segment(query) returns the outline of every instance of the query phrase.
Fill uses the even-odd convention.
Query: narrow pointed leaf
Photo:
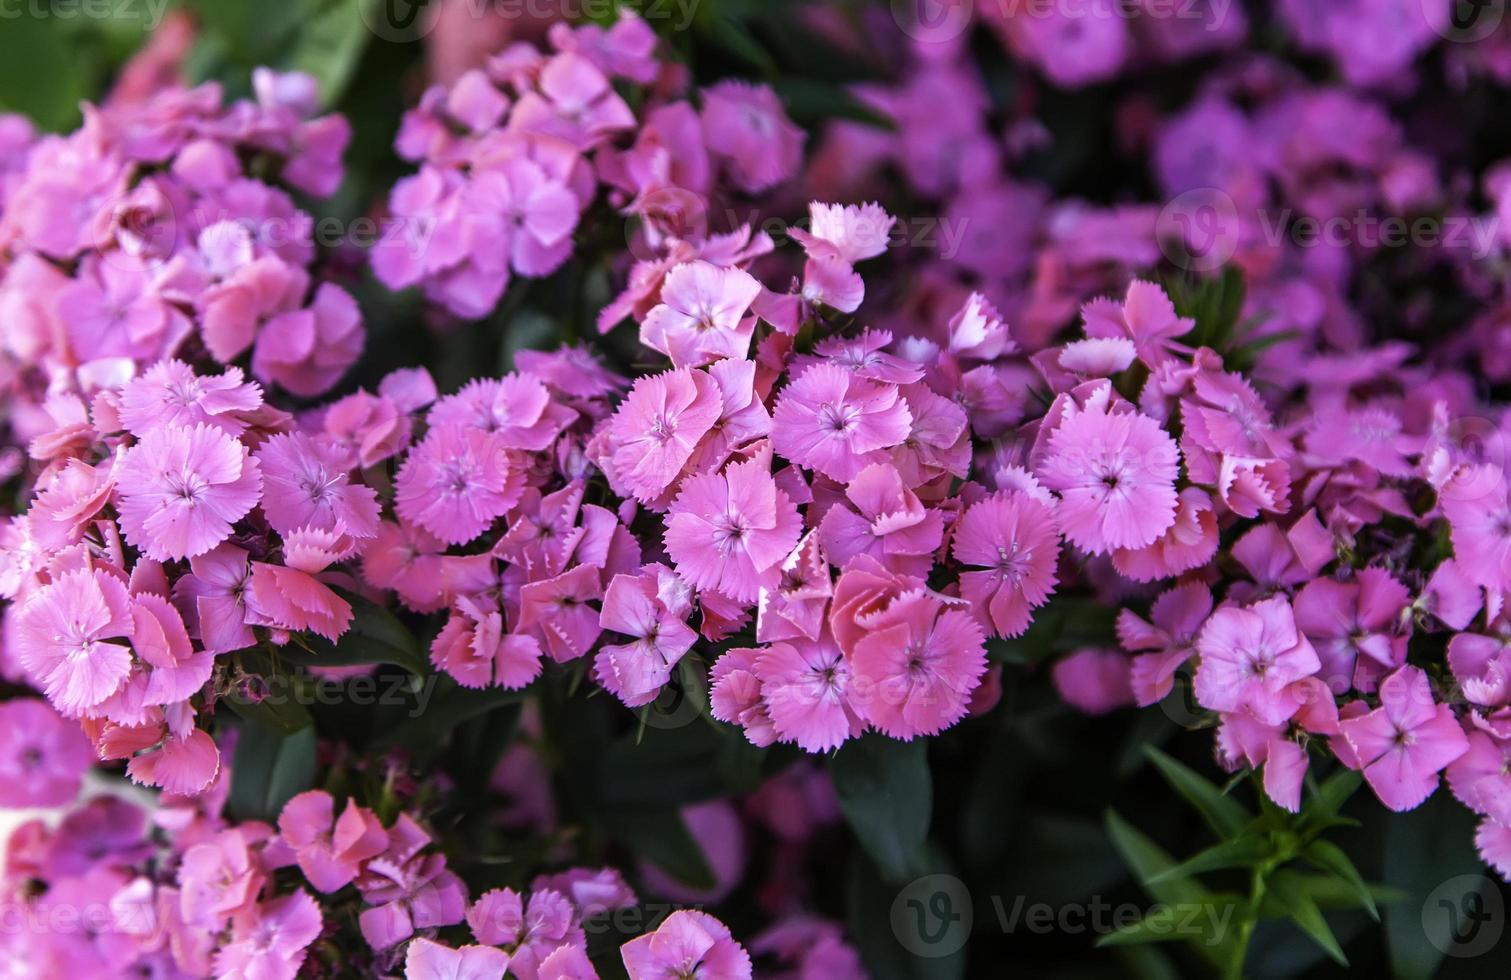
[[[1227,839],[1237,837],[1254,816],[1235,800],[1222,794],[1219,789],[1188,767],[1153,746],[1147,746],[1144,752],[1175,790],[1197,809],[1218,836]]]

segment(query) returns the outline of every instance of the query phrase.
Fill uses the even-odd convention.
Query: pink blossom
[[[459,425],[436,427],[411,451],[399,471],[396,481],[395,506],[401,518],[420,526],[447,544],[462,544],[478,536],[517,503],[523,490],[523,473],[510,452],[506,451],[499,434]]]
[[[777,730],[766,703],[762,698],[762,678],[759,665],[764,649],[736,648],[727,651],[714,662],[710,675],[711,684],[710,703],[712,717],[727,723],[739,725],[751,743],[762,748],[777,741]]]
[[[257,338],[252,360],[252,369],[255,376],[267,383],[276,383],[293,394],[306,397],[322,394],[333,386],[357,360],[362,350],[365,338],[360,310],[349,293],[331,283],[321,283],[309,307],[277,315],[264,324]]]
[[[667,917],[656,930],[624,944],[620,951],[630,980],[672,980],[677,977],[696,977],[700,980],[751,980],[752,970],[749,955],[733,938],[727,927],[713,916],[695,910],[678,910]]]
[[[466,890],[460,879],[448,869],[443,854],[425,850],[431,839],[407,814],[401,814],[389,832],[389,845],[383,853],[368,860],[356,883],[367,906],[358,916],[358,924],[364,938],[374,950],[386,949],[410,937],[416,930],[429,929],[461,922],[465,914]]]
[[[762,573],[761,592],[758,600],[757,641],[763,643],[802,637],[817,639],[822,631],[829,598],[833,593],[831,566],[822,549],[817,532],[808,532],[783,561]]]
[[[33,595],[21,609],[17,630],[20,661],[58,709],[69,715],[77,715],[104,702],[123,684],[131,668],[131,652],[123,641],[132,633],[131,603],[125,586],[108,572],[81,570],[66,573]]]
[[[1162,593],[1151,606],[1150,621],[1144,620],[1126,608],[1120,611],[1117,622],[1118,639],[1126,651],[1137,654],[1131,668],[1131,685],[1138,704],[1146,707],[1160,701],[1172,691],[1175,671],[1194,655],[1197,633],[1213,609],[1211,589],[1198,582],[1189,582]]]
[[[1284,598],[1276,597],[1243,608],[1226,606],[1211,614],[1198,637],[1197,648],[1201,658],[1195,677],[1195,693],[1200,704],[1210,709],[1229,712],[1247,710],[1264,724],[1277,724],[1289,717],[1300,707],[1289,685],[1319,671],[1321,664],[1316,652],[1296,626],[1292,608]]]
[[[812,468],[837,481],[847,484],[872,460],[872,453],[898,445],[908,437],[912,420],[909,409],[894,386],[865,381],[836,364],[816,364],[809,367],[782,391],[773,414],[772,444],[776,451],[786,458]]]
[[[289,895],[260,904],[235,916],[231,940],[214,956],[217,975],[235,980],[294,980],[305,960],[308,948],[321,934],[324,924],[319,904],[303,889]]]
[[[1438,785],[1438,773],[1468,750],[1468,742],[1450,707],[1434,702],[1428,678],[1419,668],[1406,665],[1384,679],[1379,685],[1380,707],[1366,714],[1341,720],[1338,725],[1363,770],[1365,778],[1385,805],[1395,811],[1411,810],[1431,795]]]
[[[1380,677],[1405,663],[1409,628],[1404,624],[1401,615],[1411,600],[1407,589],[1382,568],[1362,569],[1354,582],[1345,583],[1319,578],[1308,583],[1297,595],[1294,602],[1297,625],[1311,641],[1321,660],[1321,677],[1336,694],[1346,693],[1353,686],[1365,691],[1373,690]]]
[[[655,699],[681,658],[696,642],[697,634],[685,624],[691,607],[676,585],[673,573],[661,565],[647,565],[637,575],[619,574],[614,577],[605,593],[599,624],[604,629],[631,637],[631,643],[603,646],[595,659],[595,675],[604,686],[631,707],[638,707]]]
[[[754,673],[760,680],[760,695],[775,735],[782,741],[794,742],[808,752],[827,752],[864,730],[864,724],[852,699],[853,667],[828,634],[817,640],[798,639],[774,644],[757,654]],[[728,671],[721,680],[733,680]]]
[[[1169,357],[1173,340],[1192,330],[1195,325],[1193,320],[1177,316],[1173,303],[1159,285],[1142,280],[1132,280],[1122,303],[1109,298],[1093,299],[1082,308],[1087,337],[1105,339],[1124,339],[1133,343],[1140,361],[1153,369]]]
[[[473,381],[456,393],[439,400],[431,410],[428,419],[430,426],[469,425],[497,435],[499,444],[505,448],[539,452],[549,448],[563,429],[574,421],[577,412],[556,402],[540,379],[529,373],[507,375],[499,379],[482,379]]]
[[[737,187],[749,193],[755,193],[768,189],[794,173],[800,165],[805,134],[788,119],[777,96],[769,87],[728,80],[703,90],[702,122],[709,151],[723,159]]]
[[[37,698],[18,698],[0,704],[0,805],[8,808],[59,807],[70,803],[78,794],[82,777],[94,761],[91,747],[77,725],[61,718],[53,708]]]
[[[244,593],[249,583],[251,572],[247,552],[228,544],[222,544],[190,560],[190,572],[175,583],[173,597],[191,630],[207,651],[214,653],[230,652],[254,645],[255,637],[246,623]]]
[[[961,596],[968,600],[983,625],[992,627],[994,635],[1010,637],[1021,635],[1031,623],[1032,611],[1046,602],[1057,584],[1056,568],[1060,551],[1053,513],[1044,504],[1023,493],[997,493],[969,507],[953,532],[953,555],[959,563],[988,570],[964,572],[960,576]]]
[[[525,585],[521,590],[518,629],[531,631],[538,637],[547,654],[559,663],[587,654],[601,633],[598,611],[587,603],[602,598],[603,592],[598,570],[589,565],[581,565],[551,579]]]
[[[669,356],[675,367],[698,367],[722,358],[743,358],[748,352],[755,321],[745,316],[762,287],[749,273],[737,268],[720,268],[703,260],[676,266],[667,274],[660,293],[661,303],[650,310],[641,325],[642,344]]]
[[[230,363],[253,345],[263,324],[275,317],[298,310],[308,289],[309,277],[303,270],[270,255],[245,265],[224,281],[206,290],[200,298],[202,336],[209,351],[221,363]]]
[[[383,852],[388,844],[387,834],[373,812],[349,799],[338,819],[335,814],[335,801],[329,794],[319,790],[310,790],[295,796],[286,803],[278,818],[279,833],[295,853],[300,870],[313,887],[324,893],[335,892],[355,879],[365,861]]]
[[[460,595],[450,617],[432,643],[431,661],[465,688],[481,688],[495,685],[508,689],[524,687],[541,672],[541,644],[531,635],[503,633],[503,612],[480,599]]]
[[[697,589],[714,589],[740,602],[753,602],[758,596],[761,573],[790,554],[803,530],[796,507],[776,485],[763,461],[754,460],[730,466],[724,473],[699,474],[685,480],[666,521],[665,544],[679,574]]]
[[[986,669],[985,639],[979,622],[965,609],[949,608],[934,595],[921,591],[906,595],[869,621],[870,630],[855,646],[852,654],[854,702],[862,716],[887,736],[908,740],[920,734],[933,735],[956,723],[965,715],[971,695]]]
[[[832,506],[825,512],[819,527],[820,537],[830,560],[843,567],[855,555],[864,553],[914,574],[926,574],[943,537],[944,522],[942,512],[925,507],[915,494],[906,488],[897,469],[888,463],[875,463],[860,471],[847,487],[846,496],[852,507],[843,505]]]
[[[609,424],[608,431],[614,445],[611,458],[612,476],[634,497],[647,504],[657,498],[672,485],[702,439],[714,425],[723,407],[717,383],[705,372],[683,369],[638,379]]]
[[[1067,703],[1085,713],[1094,715],[1103,714],[1120,707],[1133,704],[1135,700],[1130,683],[1130,668],[1128,656],[1116,650],[1089,648],[1077,651],[1055,663],[1051,676],[1056,690]]]
[[[1216,510],[1209,495],[1197,487],[1187,487],[1179,493],[1175,522],[1154,542],[1141,549],[1116,549],[1112,555],[1113,564],[1118,573],[1136,582],[1146,582],[1174,576],[1206,564],[1216,555],[1219,542]]]
[[[297,528],[311,527],[359,538],[375,536],[379,517],[376,495],[370,488],[350,482],[346,461],[336,449],[303,433],[277,433],[262,444],[255,455],[263,476],[263,511],[274,530],[285,534]]]
[[[486,946],[471,945],[453,949],[424,938],[418,938],[407,944],[405,956],[405,980],[502,980],[510,964],[510,955],[502,950]]]
[[[158,362],[143,375],[127,383],[120,392],[119,418],[127,430],[140,438],[155,429],[171,426],[191,427],[200,423],[216,426],[232,436],[238,436],[247,427],[242,414],[252,412],[262,406],[262,392],[255,383],[245,382],[240,368],[229,367],[219,376],[199,376],[190,366],[176,360]]]
[[[151,558],[162,560],[192,558],[210,550],[230,535],[233,524],[249,513],[259,500],[262,482],[257,461],[249,457],[246,448],[218,428],[201,423],[192,428],[172,427],[152,430],[124,454],[118,473],[120,523],[127,540]]]

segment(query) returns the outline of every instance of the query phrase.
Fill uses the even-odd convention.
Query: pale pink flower
[[[416,938],[408,944],[405,954],[405,980],[502,980],[510,964],[510,955],[505,951],[488,946],[469,945],[454,949],[424,938]]]
[[[718,384],[706,372],[684,369],[638,379],[609,424],[608,432],[613,444],[611,460],[613,478],[638,500],[647,504],[660,496],[675,482],[701,440],[715,424],[723,408]]]
[[[177,360],[161,361],[121,389],[118,413],[122,425],[135,436],[142,437],[152,430],[172,426],[192,426],[202,423],[218,427],[232,436],[238,436],[247,428],[242,414],[253,412],[263,405],[262,392],[255,383],[245,382],[240,368],[227,367],[221,375],[199,376],[191,367]]]
[[[1289,687],[1295,682],[1316,673],[1321,665],[1316,652],[1296,626],[1291,606],[1283,597],[1275,597],[1244,608],[1229,606],[1220,608],[1208,619],[1196,642],[1201,659],[1195,677],[1195,691],[1199,704],[1210,709],[1227,712],[1247,710],[1265,724],[1278,724],[1291,716],[1300,707]]]
[[[231,940],[215,954],[215,974],[228,980],[294,980],[305,960],[308,948],[320,935],[324,925],[319,905],[307,892],[301,889],[289,895],[260,904],[234,917]]]
[[[7,808],[60,807],[71,803],[79,793],[82,777],[95,760],[92,748],[76,723],[64,719],[49,705],[37,698],[19,698],[0,703],[0,770],[0,805]]]
[[[1216,555],[1219,542],[1216,510],[1209,495],[1198,487],[1188,487],[1180,492],[1175,521],[1156,541],[1146,547],[1135,549],[1119,548],[1112,553],[1113,567],[1123,576],[1138,582],[1146,582],[1172,577],[1206,564]]]
[[[542,652],[540,644],[533,636],[503,632],[503,613],[497,606],[478,598],[459,596],[449,619],[431,645],[431,661],[435,666],[449,674],[463,687],[482,688],[494,685],[508,689],[524,687],[540,673]]]
[[[499,444],[505,448],[539,452],[549,448],[563,429],[575,420],[577,412],[556,401],[541,380],[532,374],[512,373],[498,379],[481,379],[470,382],[458,392],[439,400],[430,410],[428,421],[431,426],[468,425],[497,435]]]
[[[1469,744],[1450,706],[1434,702],[1428,677],[1421,669],[1406,665],[1384,679],[1379,685],[1380,707],[1366,714],[1341,720],[1339,726],[1369,783],[1385,806],[1398,812],[1412,809],[1428,798],[1438,786],[1438,773],[1469,750]]]
[[[631,637],[631,643],[603,646],[595,659],[595,675],[602,685],[631,707],[638,707],[654,700],[683,656],[696,643],[697,635],[685,622],[691,608],[682,594],[668,579],[673,574],[662,565],[647,565],[636,575],[620,574],[614,577],[605,593],[600,618],[601,628]]]
[[[123,642],[132,632],[131,602],[124,583],[106,572],[81,569],[66,573],[32,595],[21,609],[16,631],[20,662],[54,705],[67,715],[77,715],[102,703],[124,683],[133,663],[129,647]]]
[[[477,537],[518,502],[524,488],[524,473],[512,454],[503,447],[501,435],[462,425],[451,425],[432,429],[421,443],[412,448],[396,478],[395,506],[402,519],[416,524],[448,544],[462,544]]]
[[[251,511],[259,500],[262,482],[257,462],[249,456],[245,447],[220,429],[202,423],[191,427],[170,427],[150,431],[124,454],[118,473],[120,527],[129,542],[151,558],[161,561],[196,557],[228,538],[234,524]]]
[[[323,790],[311,790],[296,795],[286,803],[278,818],[278,828],[283,839],[294,851],[300,870],[313,887],[324,894],[337,891],[355,879],[365,861],[383,852],[388,844],[387,834],[374,813],[349,799],[339,818],[335,814],[335,800]]]
[[[656,930],[625,943],[620,950],[630,980],[673,980],[680,977],[701,980],[751,980],[752,968],[748,953],[733,938],[728,928],[716,918],[700,911],[678,910],[667,917]]]
[[[808,532],[780,565],[774,565],[763,572],[759,599],[756,637],[758,642],[765,643],[802,637],[817,639],[822,631],[829,598],[834,594],[831,567],[822,550],[817,532]]]
[[[808,752],[826,752],[837,747],[847,739],[859,735],[866,727],[852,701],[853,667],[830,636],[826,634],[818,640],[796,639],[775,644],[759,652],[755,660],[754,673],[760,680],[760,694],[775,735],[782,741],[794,742]]]
[[[872,460],[872,454],[902,443],[910,433],[912,418],[906,402],[901,399],[897,387],[863,380],[839,365],[822,363],[810,366],[781,392],[773,416],[772,445],[778,454],[847,484]]]
[[[263,511],[270,525],[282,534],[304,526],[359,538],[370,538],[376,534],[379,516],[376,494],[368,487],[350,482],[347,461],[337,449],[302,432],[274,434],[261,445],[256,454],[263,478]]]
[[[1213,601],[1210,588],[1199,582],[1189,582],[1166,591],[1157,598],[1151,608],[1150,621],[1144,620],[1126,608],[1120,611],[1116,627],[1120,643],[1127,652],[1140,654],[1134,658],[1130,674],[1133,692],[1139,706],[1148,706],[1161,700],[1172,691],[1175,671],[1194,655],[1197,633],[1212,611]]]
[[[742,81],[726,80],[703,90],[702,122],[709,150],[723,159],[736,186],[749,193],[757,193],[772,187],[796,172],[800,165],[805,135],[787,116],[777,95],[768,86],[756,86]]]
[[[960,590],[984,625],[991,626],[994,635],[1009,637],[1021,635],[1030,625],[1033,610],[1044,604],[1055,590],[1060,549],[1052,512],[1041,502],[1022,492],[997,493],[969,507],[953,532],[953,555],[958,562],[987,571],[967,571],[960,574]]]
[[[883,734],[908,741],[916,735],[934,735],[964,718],[970,698],[986,669],[985,638],[977,620],[965,609],[949,608],[933,594],[921,590],[904,596],[869,621],[870,631],[856,644],[850,660],[853,666],[852,699],[858,712]]]
[[[772,718],[762,697],[762,678],[758,670],[759,660],[765,649],[737,648],[727,651],[715,661],[710,673],[710,707],[713,718],[742,727],[749,742],[764,748],[778,739]]]
[[[857,474],[845,490],[850,506],[839,504],[831,507],[825,512],[819,527],[820,538],[830,561],[843,568],[855,555],[866,554],[912,574],[926,575],[943,538],[944,520],[941,511],[925,507],[916,494],[906,488],[897,469],[889,463],[873,463]]]
[[[666,520],[665,545],[680,576],[699,589],[713,589],[741,602],[752,602],[758,597],[761,573],[790,554],[802,532],[802,522],[795,505],[778,489],[762,459],[732,465],[723,473],[698,474],[685,480]]]
[[[263,325],[257,338],[252,360],[253,374],[265,382],[278,384],[291,393],[303,397],[319,395],[333,387],[360,356],[365,340],[361,312],[354,298],[342,288],[330,283],[321,283],[309,307],[277,315]]]
[[[173,597],[191,630],[206,650],[215,653],[231,652],[255,645],[255,636],[246,622],[244,593],[249,583],[251,572],[248,553],[227,543],[190,559],[190,573],[175,581]]]
[[[566,662],[588,653],[601,633],[598,610],[587,604],[602,598],[603,592],[598,569],[590,565],[580,565],[551,579],[524,585],[520,592],[520,613],[518,625],[519,630],[529,630],[539,638],[546,652],[557,662]]]
[[[723,358],[744,358],[748,353],[756,320],[746,314],[762,287],[753,276],[739,268],[722,268],[700,260],[676,266],[667,274],[660,293],[661,303],[650,310],[641,325],[641,344],[667,355],[675,367],[699,367]]]
[[[586,941],[578,921],[578,912],[566,893],[537,877],[527,903],[513,888],[494,889],[480,896],[467,911],[466,920],[475,938],[490,945],[508,948],[511,953],[510,973],[522,980],[537,980],[541,962],[552,952],[564,944],[577,945]]]
[[[309,287],[309,275],[301,268],[288,264],[277,257],[267,256],[244,265],[228,278],[204,291],[199,300],[201,316],[201,335],[210,354],[221,363],[230,363],[253,345],[263,324],[275,317],[298,310]]]

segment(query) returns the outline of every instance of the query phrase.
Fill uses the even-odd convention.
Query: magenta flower
[[[1076,651],[1056,662],[1052,669],[1051,678],[1057,692],[1066,703],[1087,714],[1100,715],[1124,706],[1133,704],[1135,700],[1130,683],[1129,657],[1117,650],[1089,648]]]
[[[773,414],[772,444],[777,453],[842,483],[849,483],[880,451],[902,443],[909,436],[912,419],[906,402],[900,398],[897,387],[864,380],[836,364],[816,364],[809,367],[782,391]]]
[[[64,720],[49,704],[35,698],[18,698],[0,703],[0,791],[0,805],[9,808],[42,807],[61,807],[73,801],[78,794],[82,778],[94,761],[94,752],[76,723]]]
[[[1370,568],[1360,570],[1355,581],[1346,583],[1324,578],[1311,581],[1294,597],[1296,623],[1316,649],[1322,664],[1320,676],[1335,694],[1344,694],[1353,686],[1362,691],[1372,691],[1380,677],[1404,664],[1410,631],[1409,620],[1403,622],[1402,614],[1411,601],[1410,592],[1384,569]]]
[[[965,609],[949,608],[934,595],[923,591],[905,595],[871,620],[871,629],[855,646],[851,661],[853,666],[852,701],[861,715],[880,731],[893,738],[908,740],[918,735],[934,735],[959,721],[966,713],[970,696],[986,670],[985,637],[977,620]]]
[[[1030,625],[1033,610],[1044,604],[1055,590],[1060,549],[1052,512],[1044,504],[1023,493],[997,493],[969,507],[953,533],[953,555],[959,563],[988,570],[960,573],[961,596],[968,600],[983,625],[992,627],[994,635],[1009,637],[1021,635]]]
[[[849,738],[857,736],[866,728],[852,699],[853,669],[832,638],[826,634],[818,641],[799,639],[775,644],[758,653],[753,672],[760,680],[760,694],[775,735],[783,741],[794,742],[806,751],[818,753],[832,750]]]
[[[190,560],[190,572],[175,583],[173,597],[187,624],[206,650],[213,653],[229,652],[255,645],[255,636],[246,623],[244,593],[249,583],[251,570],[247,552],[228,544],[223,544]]]
[[[739,602],[752,602],[758,597],[761,573],[788,556],[803,531],[796,507],[777,486],[761,460],[731,465],[724,473],[699,474],[685,480],[666,520],[665,544],[679,575],[698,589],[714,589]]]
[[[409,942],[405,952],[405,980],[502,980],[510,964],[510,955],[502,950],[487,946],[471,945],[453,949],[422,937]]]
[[[675,266],[667,275],[661,289],[661,303],[649,311],[641,325],[641,343],[667,355],[675,367],[699,367],[723,358],[743,359],[749,350],[756,319],[745,316],[763,287],[754,277],[740,268],[720,268],[703,260]]]
[[[462,544],[477,537],[518,502],[523,491],[524,475],[498,434],[453,424],[433,429],[420,444],[413,448],[401,467],[396,480],[395,506],[402,519],[419,525],[447,544]]]
[[[599,611],[587,603],[602,598],[603,592],[598,569],[590,565],[580,565],[556,577],[523,586],[520,592],[520,612],[518,628],[535,634],[548,654],[557,662],[566,662],[588,653],[602,631],[599,621]]]
[[[335,816],[335,800],[322,790],[310,790],[295,796],[286,803],[278,818],[278,828],[283,840],[293,849],[301,872],[314,888],[326,894],[337,891],[356,878],[365,861],[382,853],[388,846],[388,835],[373,812],[349,799],[339,818]]]
[[[199,376],[191,367],[177,360],[161,361],[121,389],[118,412],[122,425],[135,436],[142,437],[152,430],[172,426],[190,427],[202,423],[218,427],[235,438],[247,427],[241,415],[256,411],[263,403],[261,390],[255,383],[245,382],[240,368],[229,367],[219,376]]]
[[[470,382],[458,392],[439,400],[430,411],[428,421],[431,426],[469,425],[498,435],[500,444],[506,448],[539,452],[548,448],[566,426],[575,420],[577,412],[553,399],[550,392],[538,377],[528,373],[516,374],[497,379],[481,379]]]
[[[376,494],[368,487],[350,482],[348,461],[337,448],[301,432],[274,434],[260,446],[255,457],[261,468],[263,483],[262,508],[270,526],[283,535],[299,528],[312,528],[363,539],[373,537],[377,533],[379,510]]]
[[[1127,652],[1136,653],[1131,669],[1132,690],[1140,707],[1152,705],[1167,696],[1173,688],[1175,671],[1194,655],[1197,633],[1213,609],[1211,589],[1197,581],[1170,588],[1156,599],[1151,609],[1151,621],[1144,620],[1126,608],[1120,611],[1117,622],[1117,631],[1120,643]]]
[[[737,187],[749,193],[755,193],[768,189],[795,173],[800,165],[805,135],[787,116],[778,97],[769,87],[728,80],[704,89],[701,117],[709,151],[723,159]]]
[[[1195,677],[1195,692],[1199,704],[1210,709],[1228,712],[1247,710],[1265,724],[1278,724],[1293,715],[1300,705],[1290,685],[1317,672],[1322,666],[1316,652],[1296,625],[1292,608],[1282,596],[1241,608],[1228,606],[1219,609],[1207,620],[1196,643],[1201,658]]]
[[[610,461],[613,478],[640,502],[649,503],[659,497],[675,482],[701,440],[707,434],[721,414],[722,404],[718,384],[705,372],[684,369],[638,379],[609,424],[608,431],[614,445]]]
[[[264,980],[293,980],[299,974],[309,947],[321,934],[324,924],[319,904],[303,889],[289,895],[260,904],[236,917],[230,942],[223,946],[215,955],[215,969],[218,976]]]
[[[123,642],[132,632],[131,602],[125,584],[105,571],[81,569],[66,573],[33,595],[20,610],[17,632],[19,660],[52,703],[67,715],[77,715],[104,702],[124,683],[133,663],[129,647]]]
[[[233,526],[259,502],[262,482],[257,462],[249,456],[245,447],[220,429],[201,423],[192,427],[171,427],[151,430],[124,454],[118,473],[120,528],[129,542],[151,558],[162,561],[195,557],[208,551],[229,537]]]
[[[678,910],[667,917],[656,930],[624,944],[620,952],[630,980],[674,980],[678,978],[696,978],[700,980],[751,980],[752,968],[748,953],[733,938],[727,927],[712,915],[694,910]]]
[[[522,688],[540,674],[542,650],[539,642],[531,635],[503,633],[503,614],[494,604],[460,595],[449,619],[432,643],[431,661],[437,668],[445,671],[464,687],[481,688],[495,685],[508,689]]]
[[[389,831],[389,845],[383,853],[368,860],[356,883],[367,906],[359,915],[358,924],[364,938],[374,950],[386,949],[410,937],[415,931],[455,924],[463,920],[467,903],[465,886],[455,874],[447,869],[444,854],[425,850],[432,840],[408,814],[401,814]]]
[[[1177,498],[1175,485],[1180,457],[1175,443],[1153,419],[1130,410],[1120,411],[1105,401],[1080,408],[1070,406],[1049,436],[1044,456],[1036,465],[1035,474],[1045,487],[1061,495],[1056,519],[1067,539],[1089,553],[1100,554],[1119,548],[1142,548],[1155,542],[1175,521]]]
[[[943,538],[944,520],[940,510],[927,508],[904,483],[898,470],[889,463],[874,463],[862,470],[846,488],[846,497],[852,506],[836,505],[826,511],[819,526],[820,539],[830,560],[842,568],[857,554],[867,554],[911,574],[926,575]]]
[[[1450,524],[1456,564],[1474,583],[1493,590],[1505,590],[1511,583],[1511,511],[1505,475],[1499,466],[1487,464],[1461,469],[1441,491],[1441,507]]]
[[[360,309],[351,295],[341,288],[329,283],[321,283],[309,307],[277,315],[266,322],[258,335],[252,359],[252,369],[255,376],[267,383],[276,383],[292,394],[309,397],[321,394],[333,387],[360,356],[365,340]]]
[[[674,575],[662,565],[647,565],[636,575],[621,574],[614,577],[605,593],[600,616],[600,626],[604,629],[631,637],[631,643],[602,646],[595,660],[595,675],[603,686],[631,707],[638,707],[653,701],[682,657],[696,643],[697,635],[685,622],[691,606],[676,588]]]
[[[1384,679],[1379,686],[1380,707],[1366,714],[1341,720],[1338,725],[1371,787],[1386,806],[1398,812],[1412,809],[1428,798],[1438,786],[1438,773],[1469,750],[1469,744],[1450,706],[1434,702],[1429,679],[1421,669],[1406,665]]]

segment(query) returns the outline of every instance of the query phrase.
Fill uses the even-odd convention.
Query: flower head
[[[151,430],[125,453],[119,468],[118,481],[120,524],[128,541],[151,558],[161,561],[196,557],[210,550],[230,535],[233,524],[250,512],[260,499],[262,481],[257,461],[249,456],[245,447],[219,428],[201,423],[191,427],[173,426]]]

